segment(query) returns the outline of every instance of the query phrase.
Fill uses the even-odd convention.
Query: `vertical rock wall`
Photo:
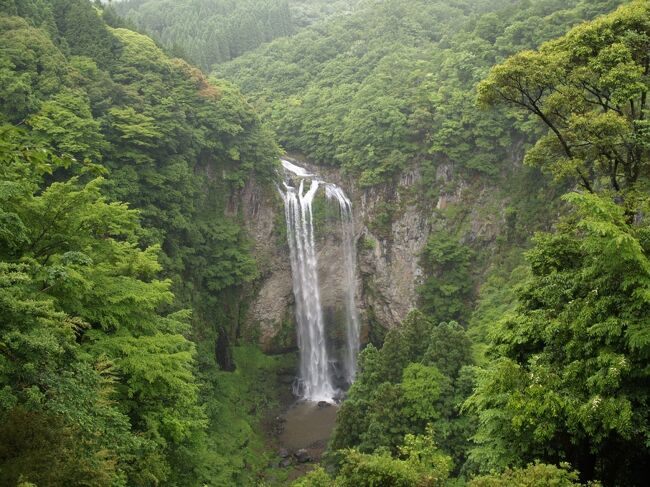
[[[436,165],[435,188],[424,188],[421,170],[416,166],[403,172],[399,177],[383,186],[360,189],[352,178],[343,178],[335,168],[310,165],[299,159],[298,164],[343,188],[352,201],[356,231],[358,269],[356,294],[362,325],[362,344],[368,341],[370,327],[380,331],[397,326],[417,304],[419,287],[426,277],[420,261],[430,235],[442,229],[459,235],[462,242],[484,251],[484,262],[474,263],[485,270],[498,255],[498,239],[507,232],[506,209],[511,197],[510,182],[522,169],[523,143],[513,145],[511,157],[502,174],[493,178],[463,176],[448,162],[441,160]],[[254,240],[256,257],[262,272],[243,323],[246,335],[257,339],[266,351],[277,352],[295,348],[295,327],[290,267],[282,201],[277,191],[260,188],[254,181],[250,181],[238,197],[250,236]],[[315,222],[322,304],[327,325],[333,339],[340,333],[344,316],[344,302],[340,286],[343,281],[340,228],[337,221],[326,220]],[[451,219],[444,215],[452,207],[457,214]]]
[[[369,324],[389,328],[397,325],[417,303],[417,288],[423,276],[419,257],[426,243],[430,230],[426,208],[422,208],[401,195],[419,184],[420,176],[417,171],[410,172],[394,185],[360,191],[349,181],[343,180],[337,172],[310,166],[301,161],[300,164],[343,187],[353,201],[359,268],[356,293],[362,324],[362,340],[367,341]],[[254,242],[256,256],[261,273],[244,321],[244,335],[257,339],[267,352],[279,352],[295,347],[294,301],[292,292],[290,266],[284,223],[283,207],[279,195],[250,181],[238,196],[248,232]],[[331,338],[336,342],[340,337],[344,315],[344,297],[341,291],[344,275],[340,228],[331,218],[315,222],[317,238],[319,273],[323,311]],[[387,198],[400,210],[391,215],[388,232],[377,232],[372,225],[377,213],[384,209]]]

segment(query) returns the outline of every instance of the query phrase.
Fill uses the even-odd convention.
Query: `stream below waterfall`
[[[283,447],[290,451],[296,451],[300,449],[307,449],[312,458],[317,458],[325,447],[331,435],[335,422],[338,407],[334,405],[320,406],[316,403],[308,401],[300,401],[291,405],[283,417],[285,423],[284,428],[279,438]]]
[[[271,473],[272,478],[283,477],[285,481],[273,481],[270,485],[285,485],[313,469],[321,460],[333,431],[335,424],[338,405],[327,403],[318,403],[296,399],[288,388],[281,398],[281,404],[274,418],[269,417],[265,427],[268,433],[270,441],[268,445],[277,454],[269,465],[284,473]]]

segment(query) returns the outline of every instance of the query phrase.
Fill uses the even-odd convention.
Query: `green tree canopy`
[[[577,174],[581,185],[590,191],[606,188],[616,191],[633,187],[640,177],[646,177],[650,152],[647,95],[650,84],[650,7],[646,1],[635,1],[602,18],[576,27],[563,37],[546,43],[537,51],[524,51],[495,66],[478,88],[478,101],[484,104],[506,103],[532,113],[547,126],[548,132],[526,156],[529,163],[545,166],[558,177]]]
[[[556,233],[538,235],[534,249],[527,255],[533,274],[519,292],[519,305],[515,312],[503,319],[492,333],[492,352],[497,359],[481,374],[477,389],[467,406],[478,413],[480,426],[476,438],[478,445],[471,455],[486,468],[520,465],[538,459],[552,462],[567,461],[580,472],[584,479],[602,479],[609,485],[636,485],[643,477],[648,431],[646,363],[650,352],[650,335],[648,331],[648,288],[650,284],[650,264],[648,260],[648,227],[628,224],[623,209],[612,202],[594,195],[571,194],[566,198],[575,208],[574,216],[559,227]]]

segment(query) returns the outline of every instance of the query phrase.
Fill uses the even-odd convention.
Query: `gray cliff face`
[[[396,327],[417,304],[417,288],[422,283],[423,273],[420,263],[420,256],[426,244],[431,228],[429,218],[430,210],[420,207],[409,194],[418,184],[421,178],[417,169],[404,174],[396,186],[381,190],[369,189],[363,192],[358,200],[359,220],[364,222],[361,229],[363,237],[360,254],[360,272],[362,276],[364,293],[363,297],[368,319],[386,328]],[[381,222],[375,223],[378,218]]]
[[[343,180],[336,171],[316,167],[300,162],[300,164],[343,187],[353,201],[357,248],[358,275],[355,293],[362,323],[362,341],[367,342],[369,323],[388,328],[398,325],[417,303],[417,288],[423,277],[419,256],[426,243],[430,228],[425,212],[415,204],[406,202],[401,210],[393,216],[388,234],[372,225],[377,213],[383,211],[387,195],[394,194],[393,199],[399,199],[401,192],[419,183],[419,173],[414,171],[400,181],[397,188],[359,190],[349,181]],[[247,229],[254,243],[255,252],[261,275],[243,323],[244,335],[257,338],[264,351],[275,352],[295,348],[294,315],[294,304],[288,248],[284,226],[284,212],[281,199],[275,191],[264,190],[251,180],[238,196]],[[322,196],[318,202],[321,210],[315,212],[318,258],[318,272],[324,318],[333,342],[342,339],[342,321],[344,317],[344,296],[341,290],[344,275],[340,225],[331,213],[336,210],[334,203],[327,204]]]
[[[273,188],[262,187],[254,180],[250,180],[235,198],[241,206],[234,210],[242,214],[248,234],[253,241],[254,253],[260,272],[260,277],[253,291],[253,298],[248,308],[243,324],[243,331],[246,337],[257,339],[263,348],[268,351],[278,351],[295,346],[295,333],[288,333],[289,337],[282,337],[281,333],[288,323],[293,325],[293,309],[292,278],[287,244],[283,233],[279,231],[278,224],[284,222],[282,204],[278,195]]]
[[[509,241],[514,231],[530,234],[537,230],[547,230],[544,222],[556,220],[558,208],[543,209],[549,214],[531,215],[516,200],[527,202],[533,197],[550,201],[549,190],[540,180],[538,195],[517,194],[517,188],[522,186],[522,177],[533,178],[541,177],[523,167],[525,144],[523,139],[514,143],[499,173],[491,176],[467,174],[442,157],[435,161],[435,183],[425,183],[421,168],[415,163],[385,185],[368,188],[359,188],[354,178],[343,176],[337,168],[313,165],[297,157],[295,163],[341,187],[352,201],[356,234],[357,276],[355,295],[362,326],[361,339],[363,344],[382,335],[384,330],[399,326],[409,312],[418,306],[418,290],[428,277],[422,265],[422,255],[430,237],[441,231],[456,236],[461,243],[477,251],[477,258],[473,261],[476,293],[480,290],[481,279],[499,263],[502,242],[507,241],[510,248],[517,244]],[[258,341],[266,352],[280,352],[297,348],[291,273],[282,199],[275,188],[262,188],[251,180],[237,196],[234,211],[244,218],[249,234],[255,245],[255,254],[261,275],[253,290],[250,303],[241,324],[244,336]],[[315,201],[315,221],[322,306],[330,340],[336,343],[342,332],[344,316],[344,297],[340,290],[343,278],[340,222],[331,216],[336,204],[325,210],[322,202]]]
[[[408,169],[396,180],[386,186],[361,189],[350,179],[345,179],[334,169],[297,161],[303,167],[342,187],[353,202],[357,249],[358,278],[355,292],[362,325],[362,344],[368,341],[371,327],[391,328],[399,325],[411,310],[417,307],[419,287],[426,277],[421,264],[421,256],[431,234],[446,227],[449,223],[440,215],[451,205],[462,207],[466,213],[461,233],[463,241],[483,247],[492,245],[505,227],[504,204],[490,186],[479,181],[467,182],[456,174],[452,165],[440,163],[436,173],[438,196],[432,200],[423,196],[422,177],[419,168]],[[256,338],[265,351],[279,352],[296,348],[296,339],[291,274],[282,200],[275,189],[262,189],[252,180],[241,192],[239,200],[249,234],[255,244],[255,252],[261,274],[243,323],[244,336]],[[327,328],[334,342],[341,338],[344,304],[341,286],[343,276],[340,226],[336,219],[331,217],[334,206],[327,209],[322,196],[319,210],[315,211],[315,221],[322,306]]]

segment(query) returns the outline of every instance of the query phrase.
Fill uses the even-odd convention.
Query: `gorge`
[[[650,0],[0,0],[0,487],[363,487],[367,486],[476,487],[634,487],[646,485],[650,453],[650,143]]]

